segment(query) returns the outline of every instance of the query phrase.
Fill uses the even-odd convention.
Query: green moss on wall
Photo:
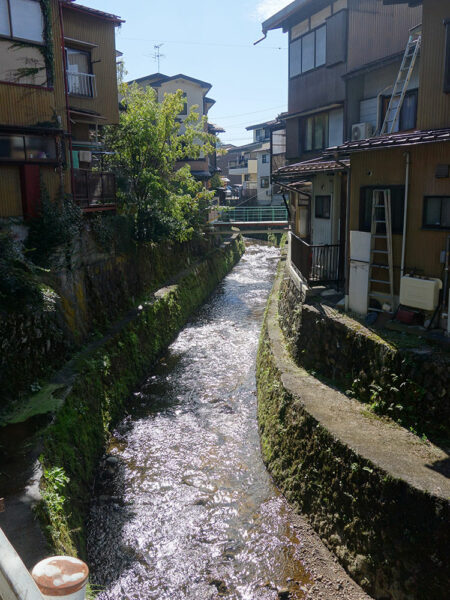
[[[155,296],[148,297],[137,317],[111,338],[92,355],[79,361],[77,377],[73,388],[52,424],[45,433],[42,460],[44,472],[51,473],[57,468],[69,480],[55,490],[54,477],[43,477],[43,499],[38,512],[46,528],[54,552],[65,554],[85,553],[84,521],[87,513],[92,482],[99,458],[104,451],[112,424],[123,415],[129,396],[145,375],[156,358],[172,341],[192,313],[209,295],[239,259],[245,249],[242,240],[238,238],[223,248],[215,250],[203,261],[184,274],[180,281]],[[56,493],[61,501],[55,503],[51,501]]]
[[[445,597],[450,586],[448,563],[448,549],[450,513],[448,502],[414,488],[403,481],[394,479],[336,438],[308,413],[299,397],[290,392],[283,383],[283,374],[278,368],[269,331],[274,316],[266,313],[257,359],[258,417],[263,458],[275,481],[291,504],[309,519],[315,529],[355,580],[376,599],[400,600],[440,600]]]

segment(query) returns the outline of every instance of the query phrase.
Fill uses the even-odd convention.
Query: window
[[[361,187],[360,194],[359,231],[371,231],[373,191],[383,189],[389,189],[391,193],[391,207],[392,229],[392,233],[399,234],[403,234],[404,201],[405,187],[400,185],[398,186],[373,186]],[[382,227],[378,230],[382,233]]]
[[[269,155],[267,154],[263,154],[262,157],[262,162],[263,164],[267,164],[269,161]]]
[[[321,195],[315,197],[315,218],[330,219],[331,207],[331,195]]]
[[[260,187],[263,188],[268,188],[269,186],[270,180],[269,182],[269,177],[261,177],[260,180]]]
[[[425,197],[424,201],[423,222],[423,228],[442,229],[450,229],[450,197],[441,197],[436,196],[432,197]]]
[[[400,124],[399,122],[400,131],[404,131],[416,128],[417,115],[418,90],[415,90],[407,93],[405,96],[402,108],[400,114]]]
[[[268,129],[261,128],[256,130],[255,138],[256,136],[256,141],[260,142],[265,140],[269,139],[270,135],[270,131]]]
[[[94,97],[94,77],[91,73],[91,57],[90,52],[73,48],[66,48],[66,58],[67,74],[68,90],[69,94],[91,97]]]
[[[395,131],[403,131],[415,129],[416,125],[417,117],[418,91],[417,89],[406,92],[400,112],[400,116],[396,125]],[[382,113],[382,121],[384,121],[391,97],[389,96],[383,96]]]
[[[43,32],[44,28],[44,24],[40,1],[38,0],[0,0],[0,35],[23,40],[40,43],[44,42]]]
[[[316,29],[291,42],[290,47],[290,55],[289,59],[290,67],[290,76],[291,78],[319,67],[326,64],[326,55],[327,25],[322,25]]]
[[[315,151],[325,149],[328,145],[328,113],[321,113],[307,118],[306,123],[306,127],[304,143],[305,149],[307,151]]]
[[[0,160],[27,162],[40,161],[57,161],[55,138],[44,136],[3,135],[0,135]]]
[[[445,61],[444,82],[444,93],[450,93],[450,20],[446,20],[445,23],[446,30],[445,53]]]

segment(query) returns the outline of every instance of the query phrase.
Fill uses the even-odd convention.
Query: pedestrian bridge
[[[240,229],[244,233],[283,233],[287,230],[288,222],[288,210],[283,206],[261,206],[259,207],[225,207],[215,211],[214,215],[211,215],[210,224],[215,226],[220,232],[224,232],[232,227]]]

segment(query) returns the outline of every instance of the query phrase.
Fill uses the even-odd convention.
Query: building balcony
[[[114,173],[105,172],[93,172],[88,170],[74,169],[74,198],[77,203],[83,210],[90,211],[110,210],[115,209],[116,203],[116,182]]]
[[[97,96],[96,80],[96,76],[92,74],[73,72],[68,71],[67,74],[68,94],[72,95],[93,98]]]
[[[310,245],[291,231],[290,240],[290,255],[291,263],[301,275],[308,284],[335,283],[343,281],[343,273],[344,269],[342,248],[340,244],[326,245]]]

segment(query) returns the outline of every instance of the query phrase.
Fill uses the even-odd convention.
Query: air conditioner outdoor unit
[[[374,130],[373,126],[369,123],[359,123],[352,126],[352,141],[358,141],[364,139],[370,138],[373,134]]]

